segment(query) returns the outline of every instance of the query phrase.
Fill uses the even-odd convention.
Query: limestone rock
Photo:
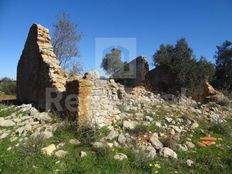
[[[161,149],[160,154],[162,156],[168,158],[166,157],[171,157],[177,159],[177,155],[176,152],[175,152],[171,149],[167,147],[165,147]]]
[[[65,72],[61,68],[59,65],[59,61],[57,60],[52,47],[48,29],[47,29],[42,26],[38,24],[33,24],[30,29],[24,48],[22,54],[18,63],[17,74],[17,100],[23,103],[32,103],[39,107],[40,109],[45,110],[46,108],[45,102],[46,96],[46,88],[53,88],[55,91],[62,92],[65,90],[66,76]]]
[[[108,136],[104,138],[107,140],[112,140],[118,137],[118,132],[114,130],[111,130]]]
[[[6,138],[9,134],[9,132],[5,132],[0,135],[0,140]]]
[[[123,121],[123,128],[126,129],[131,130],[135,129],[135,128],[138,124],[138,122],[134,121]]]
[[[97,148],[101,148],[106,147],[106,144],[102,142],[94,142],[93,145],[93,147]]]
[[[191,141],[187,141],[185,144],[190,148],[194,148],[195,146]]]
[[[0,127],[11,127],[17,125],[11,120],[5,120],[4,118],[0,117]]]
[[[127,155],[126,155],[122,153],[116,153],[118,154],[114,155],[114,159],[121,161],[125,159],[127,159]]]
[[[56,148],[55,144],[50,144],[50,145],[41,149],[42,153],[46,155],[51,156],[56,149]]]
[[[154,148],[158,150],[159,149],[163,148],[163,144],[161,143],[156,135],[153,135],[150,137],[150,141]]]
[[[69,143],[75,145],[80,145],[81,143],[79,140],[75,139],[71,139],[70,138]]]
[[[83,158],[87,156],[87,153],[83,151],[80,152],[80,157]]]
[[[60,158],[61,158],[67,155],[69,153],[67,151],[61,150],[57,150],[59,151],[55,152],[55,156],[59,157]]]
[[[121,144],[125,144],[126,142],[126,138],[122,132],[118,137],[118,142]]]
[[[186,162],[187,166],[191,167],[194,163],[192,160],[188,159]]]

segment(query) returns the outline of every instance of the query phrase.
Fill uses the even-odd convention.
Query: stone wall
[[[59,92],[65,91],[66,75],[59,65],[59,61],[57,60],[52,47],[48,29],[47,29],[42,26],[38,24],[33,24],[30,29],[23,51],[18,64],[17,71],[17,100],[22,103],[32,103],[36,105],[39,109],[44,110],[46,109],[46,88],[53,88]]]
[[[147,86],[149,90],[154,91],[163,92],[167,92],[169,88],[170,90],[171,88],[175,82],[175,77],[174,75],[169,73],[166,69],[160,67],[150,70],[146,75],[146,86]]]
[[[68,114],[71,119],[76,120],[79,128],[84,127],[93,126],[97,126],[101,127],[103,126],[110,125],[113,121],[119,117],[120,111],[116,104],[119,104],[122,97],[125,92],[122,86],[119,85],[112,80],[103,80],[96,78],[90,78],[86,75],[82,78],[81,78],[67,82],[67,96],[73,95],[77,94],[77,100],[76,109]]]
[[[141,56],[139,56],[130,62],[122,69],[118,72],[114,74],[113,73],[113,78],[114,78],[116,82],[118,82],[127,86],[134,87],[140,85],[145,82],[145,77],[149,70],[149,66],[147,61],[145,57]]]

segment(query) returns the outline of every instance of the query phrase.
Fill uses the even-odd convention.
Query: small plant
[[[15,112],[15,109],[13,108],[7,108],[3,105],[0,105],[0,117],[6,117],[10,115]]]
[[[94,142],[96,141],[96,129],[91,127],[86,127],[79,129],[78,134],[80,141],[85,145],[89,145]]]
[[[226,123],[216,123],[214,124],[208,128],[208,130],[214,133],[219,134],[226,136],[230,136],[231,130],[230,126]]]
[[[146,165],[148,164],[152,161],[151,160],[148,156],[144,151],[134,152],[136,151],[130,150],[128,149],[127,153],[126,153],[128,157],[130,160],[131,166],[136,169],[142,169],[148,173],[150,172],[150,167]]]
[[[228,107],[226,106],[230,106],[231,103],[229,99],[228,98],[224,98],[218,101],[217,102],[218,105],[224,106]]]
[[[34,155],[38,153],[44,145],[44,143],[45,141],[43,136],[41,135],[40,135],[36,137],[29,138],[26,143],[21,145],[19,148],[19,152],[22,158],[22,159],[33,156]]]
[[[150,131],[150,128],[147,126],[143,124],[140,124],[136,125],[136,127],[132,130],[130,130],[130,132],[136,135],[139,135],[147,133]]]
[[[107,146],[103,146],[105,147],[101,147],[95,148],[93,146],[93,151],[94,151],[97,157],[104,157],[109,155],[110,153],[111,155],[111,149]]]
[[[174,150],[178,150],[176,149],[177,147],[177,140],[175,136],[168,136],[164,138],[161,138],[160,140],[164,146],[164,147],[168,147]]]

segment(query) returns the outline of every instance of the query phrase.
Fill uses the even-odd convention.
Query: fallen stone
[[[122,132],[118,137],[118,142],[121,144],[125,144],[126,142],[126,138]]]
[[[5,132],[0,135],[0,139],[3,139],[7,137],[10,133],[9,132]]]
[[[150,141],[154,148],[158,150],[163,148],[163,145],[159,140],[157,136],[158,135],[154,135],[154,134],[150,137]]]
[[[170,157],[176,159],[177,159],[177,155],[176,152],[171,149],[167,147],[165,147],[160,150],[160,155],[167,158]]]
[[[114,130],[111,130],[108,136],[104,138],[107,140],[111,140],[110,141],[118,137],[118,132]]]
[[[149,116],[145,116],[145,120],[151,122],[155,120],[153,118]]]
[[[50,145],[41,149],[42,153],[46,155],[51,156],[54,152],[56,149],[56,148],[55,144],[50,144]]]
[[[83,151],[80,152],[80,157],[83,158],[87,156],[87,153]]]
[[[80,145],[81,143],[79,140],[75,139],[71,139],[70,138],[69,143],[75,145]]]
[[[102,142],[94,142],[93,145],[93,147],[98,148],[102,148],[106,147],[106,144]]]
[[[40,134],[46,139],[50,139],[49,138],[53,137],[53,132],[46,130]]]
[[[121,161],[127,159],[127,155],[126,155],[122,153],[116,153],[118,154],[114,155],[114,159],[117,160]]]
[[[181,151],[188,151],[188,149],[187,145],[183,144],[177,144],[177,149]]]
[[[194,129],[198,128],[199,126],[199,125],[196,121],[192,123],[191,128]]]
[[[185,145],[186,144],[189,148],[194,148],[195,147],[195,143],[194,145],[191,141],[186,141]]]
[[[61,150],[57,150],[59,151],[55,152],[55,156],[59,157],[60,158],[61,158],[67,155],[69,153],[67,151]]]
[[[191,167],[194,163],[192,160],[188,159],[186,162],[187,166]]]
[[[0,117],[0,127],[11,127],[17,125],[11,120],[5,120],[4,118]]]
[[[135,129],[135,128],[138,124],[138,122],[134,121],[123,121],[123,128],[126,129],[131,130]]]

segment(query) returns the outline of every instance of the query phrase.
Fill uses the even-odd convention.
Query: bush
[[[2,78],[0,81],[0,91],[7,95],[16,95],[16,81],[13,80],[8,78]]]
[[[230,126],[226,123],[216,123],[214,124],[208,128],[208,130],[214,133],[219,134],[226,136],[230,136],[231,130]]]
[[[218,105],[225,106],[230,106],[230,102],[231,103],[229,99],[228,98],[224,98],[216,102]]]
[[[86,145],[90,145],[94,142],[100,139],[105,136],[107,136],[109,133],[110,132],[108,128],[104,127],[100,129],[99,129],[95,127],[84,127],[86,128],[81,128],[78,132],[79,138],[82,143]]]
[[[130,130],[130,132],[136,135],[139,135],[147,133],[150,131],[150,127],[147,126],[143,124],[140,124],[136,125],[136,127],[132,130]]]
[[[30,157],[36,154],[41,150],[44,145],[44,137],[40,135],[36,137],[29,138],[26,143],[21,145],[19,148],[19,152],[22,158],[22,159]]]
[[[160,89],[164,92],[168,91],[174,94],[178,94],[181,88],[188,88],[188,94],[191,95],[193,91],[196,86],[201,86],[204,81],[212,79],[215,72],[214,65],[207,61],[205,58],[201,57],[199,61],[196,60],[193,54],[193,50],[189,47],[187,41],[183,38],[177,41],[176,45],[161,45],[160,48],[153,56],[154,65],[155,65],[157,69],[164,69],[166,76],[173,77],[166,83],[170,84],[165,84],[164,89]],[[161,78],[160,83],[164,83]]]

